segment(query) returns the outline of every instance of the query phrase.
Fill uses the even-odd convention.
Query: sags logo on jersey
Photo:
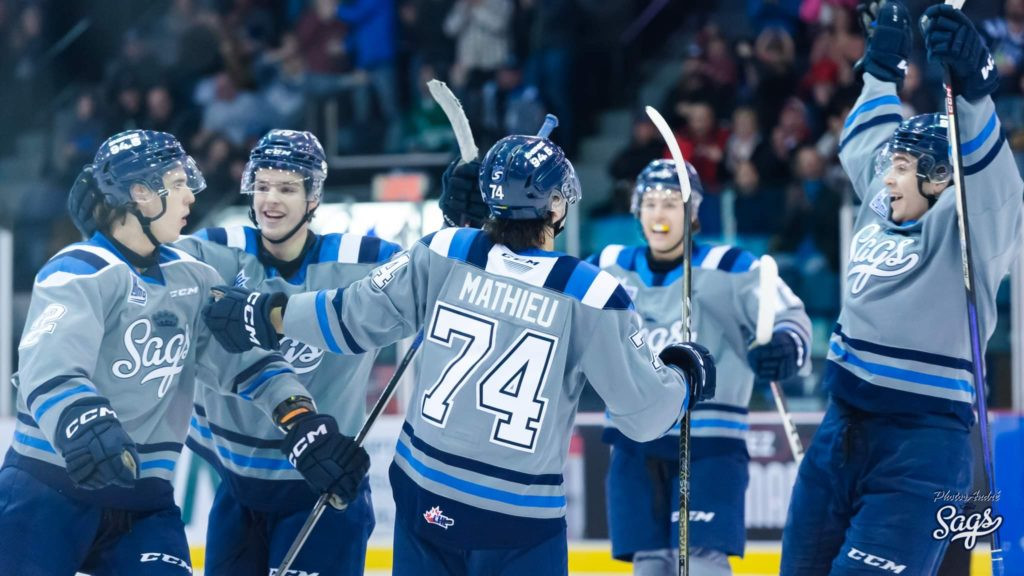
[[[915,247],[916,239],[911,237],[889,236],[880,224],[870,224],[858,231],[851,241],[851,254],[847,274],[850,281],[850,289],[853,294],[859,294],[873,276],[887,278],[901,275],[912,269],[920,261],[920,255],[913,251]]]
[[[279,349],[285,360],[291,364],[296,374],[305,374],[315,371],[321,363],[324,356],[324,351],[318,348],[309,345],[288,337],[284,337],[281,341]]]
[[[148,301],[148,294],[139,277],[133,274],[132,276],[132,285],[127,300],[130,303],[142,306],[145,306]]]
[[[455,524],[454,519],[444,515],[439,506],[435,506],[427,511],[423,514],[424,518],[428,524],[436,525],[446,530]]]
[[[173,380],[183,369],[182,363],[187,357],[190,347],[190,335],[189,324],[185,324],[183,329],[178,327],[178,318],[172,312],[161,312],[154,315],[152,319],[144,318],[134,321],[125,331],[123,342],[130,359],[117,360],[112,366],[112,373],[121,380],[135,377],[144,368],[149,369],[139,383],[144,385],[152,381],[158,381],[157,398],[165,396]]]

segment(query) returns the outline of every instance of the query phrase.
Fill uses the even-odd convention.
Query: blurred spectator
[[[145,112],[143,102],[143,88],[136,78],[128,74],[122,74],[110,85],[112,90],[109,99],[112,103],[112,107],[109,111],[108,118],[108,134],[113,134],[121,131],[141,128]]]
[[[232,163],[238,156],[245,156],[232,146],[230,142],[222,136],[213,136],[198,149],[196,160],[202,172],[207,183],[207,189],[201,194],[196,196],[196,202],[191,211],[196,216],[193,220],[198,221],[213,207],[220,204],[222,200],[231,203],[240,190],[240,179],[234,178],[232,171]]]
[[[1000,76],[1000,85],[999,94],[1020,94],[1019,81],[1024,69],[1024,0],[1005,0],[1003,7],[1003,16],[984,21],[979,28],[985,37]]]
[[[634,114],[630,141],[628,145],[617,153],[608,168],[608,172],[613,182],[613,195],[608,201],[592,210],[591,217],[616,214],[629,214],[632,193],[636,177],[651,161],[661,157],[666,145],[657,130],[644,111],[640,110]]]
[[[684,112],[688,127],[679,141],[684,156],[696,169],[707,192],[718,193],[722,183],[719,173],[729,135],[728,131],[718,126],[712,106],[707,102],[699,102],[685,107]]]
[[[187,19],[177,40],[178,51],[175,58],[172,75],[174,92],[180,98],[191,98],[196,84],[203,78],[215,73],[223,67],[224,61],[221,52],[220,21],[216,14],[207,9],[193,6],[192,0],[175,0],[175,14]]]
[[[526,71],[527,82],[540,90],[542,99],[549,110],[559,118],[559,126],[553,137],[569,155],[574,153],[576,141],[576,120],[572,97],[572,88],[575,71],[573,45],[577,32],[576,25],[578,18],[573,0],[520,0],[520,7],[532,14],[530,25],[529,53]]]
[[[424,63],[420,66],[418,78],[414,84],[416,91],[416,98],[403,116],[402,127],[402,147],[404,151],[414,152],[427,151],[441,151],[453,148],[456,144],[450,123],[442,109],[433,99],[427,87],[427,82],[436,76],[436,72],[431,65]],[[483,148],[482,142],[477,142],[479,147]]]
[[[777,232],[782,209],[783,195],[778,187],[763,186],[759,170],[754,162],[744,161],[737,166],[732,187],[734,202],[733,212],[736,223],[736,230],[741,236],[767,238]]]
[[[771,28],[779,28],[786,31],[790,35],[796,35],[799,24],[800,6],[803,0],[747,0],[749,19],[755,34],[759,34],[763,30]]]
[[[235,146],[243,146],[247,139],[256,137],[271,127],[273,120],[265,115],[265,103],[251,92],[239,90],[228,73],[220,72],[213,77],[202,80],[196,88],[195,102],[203,108],[201,128],[204,132],[223,134]]]
[[[161,64],[157,58],[153,55],[137,29],[132,28],[125,31],[120,42],[120,50],[117,56],[108,65],[105,76],[109,84],[122,85],[126,82],[131,82],[144,91],[161,81],[164,72]]]
[[[485,140],[480,147],[487,147],[508,134],[534,134],[545,120],[545,110],[537,88],[524,82],[522,68],[513,60],[509,60],[499,70],[495,79],[487,83],[483,88],[483,105],[482,124],[485,135]]]
[[[444,21],[444,33],[456,41],[456,54],[452,78],[455,83],[475,91],[492,79],[497,69],[510,58],[510,45],[511,19],[513,6],[510,0],[457,0]]]
[[[295,28],[295,37],[308,74],[332,76],[348,71],[351,67],[346,46],[347,26],[337,18],[338,0],[314,0],[302,15]]]
[[[753,60],[749,62],[746,72],[748,84],[754,87],[754,105],[763,124],[762,128],[770,129],[774,126],[772,120],[792,93],[798,77],[795,70],[795,44],[789,33],[780,28],[766,28],[757,37],[753,51]]]
[[[106,137],[106,129],[101,119],[95,94],[90,90],[84,90],[76,97],[73,113],[69,120],[57,122],[57,139],[61,143],[57,153],[56,166],[60,174],[60,183],[70,186],[84,164],[91,162],[96,150]]]
[[[146,92],[145,114],[142,120],[142,128],[166,132],[173,134],[182,142],[189,143],[198,129],[198,117],[190,110],[179,111],[169,89],[164,85],[155,85]]]
[[[414,85],[419,82],[419,73],[424,64],[430,66],[439,76],[447,77],[447,71],[454,60],[454,44],[446,35],[437,33],[443,29],[445,20],[453,4],[453,0],[402,0],[399,10],[399,16],[403,25],[410,52],[410,68],[412,72],[413,94],[419,93],[419,87]]]
[[[839,253],[838,216],[841,200],[840,195],[825,184],[825,162],[812,146],[806,145],[800,147],[794,154],[793,167],[794,181],[787,187],[783,221],[780,231],[773,241],[772,250],[795,254],[797,262],[807,262],[816,257],[824,257],[828,263],[829,269],[837,273],[839,269]]]
[[[725,148],[725,168],[730,175],[734,175],[740,163],[749,161],[762,140],[756,111],[748,106],[742,106],[735,109],[732,116],[732,129]]]
[[[370,83],[366,88],[356,91],[354,102],[356,121],[363,128],[370,128],[373,102],[371,90],[376,94],[376,102],[386,125],[385,148],[391,150],[396,148],[400,137],[399,116],[394,62],[396,53],[395,27],[396,23],[394,0],[352,0],[338,7],[338,17],[350,25],[349,48],[356,53],[356,67],[367,74]]]

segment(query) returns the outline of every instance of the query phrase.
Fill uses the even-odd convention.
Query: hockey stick
[[[987,401],[985,396],[984,361],[977,310],[977,300],[970,237],[966,194],[958,117],[952,75],[948,66],[943,66],[945,103],[951,152],[960,248],[967,305],[968,325],[971,343],[972,364],[984,465],[990,494],[996,494],[994,468],[989,431]],[[1002,576],[1004,569],[1000,532],[998,528],[992,532],[991,547],[992,576]],[[946,4],[960,10],[965,0],[947,0]],[[998,517],[995,499],[990,504],[992,515]]]
[[[357,446],[361,446],[366,437],[395,392],[403,374],[423,341],[423,334],[421,330],[417,335],[386,387],[366,418],[354,441]],[[276,574],[284,576],[289,569],[325,510],[331,495],[328,491],[320,496],[278,568]]]
[[[459,101],[445,83],[438,80],[433,79],[427,82],[427,87],[433,98],[443,110],[453,129],[460,151],[460,155],[463,162],[468,163],[472,161],[478,156],[479,152],[474,140],[468,120]]]
[[[777,291],[778,269],[775,261],[770,255],[763,255],[760,260],[759,305],[755,340],[751,347],[765,345],[771,342],[773,331],[775,312],[775,295]],[[788,412],[784,394],[779,383],[772,379],[770,386],[776,406],[783,424],[789,446],[797,466],[801,463],[804,454],[804,450],[797,430]]]
[[[663,138],[677,167],[677,171],[684,208],[683,239],[684,255],[684,271],[682,281],[682,330],[684,341],[689,342],[691,338],[691,300],[692,210],[691,193],[686,165],[675,136],[668,124],[659,112],[651,106],[646,106],[645,110]],[[689,576],[689,533],[688,526],[690,485],[690,416],[686,415],[680,425],[679,460],[679,555],[678,572],[680,576]],[[689,403],[694,404],[697,399],[691,398]]]

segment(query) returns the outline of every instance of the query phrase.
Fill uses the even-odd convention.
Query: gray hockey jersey
[[[693,458],[730,452],[746,454],[747,414],[755,376],[747,361],[747,352],[756,332],[756,325],[761,298],[759,292],[760,272],[759,261],[750,253],[734,247],[695,244],[692,251],[691,290],[693,313],[691,320],[692,338],[709,349],[716,361],[717,383],[715,396],[711,401],[697,403],[690,414]],[[646,246],[611,245],[590,259],[618,279],[632,299],[642,323],[642,332],[655,353],[669,344],[683,341],[681,314],[682,264],[664,273],[650,268]],[[802,303],[780,279],[769,303],[776,310],[773,331],[787,331],[799,344],[801,375],[810,373],[811,325]],[[670,435],[644,445],[644,451],[650,455],[677,461],[679,428],[678,424]],[[605,439],[614,442],[630,442],[611,424],[605,433]]]
[[[920,220],[897,225],[890,220],[887,187],[873,169],[875,156],[901,121],[900,103],[895,86],[865,74],[865,86],[845,124],[840,143],[840,160],[862,202],[854,229],[846,272],[846,291],[838,323],[829,343],[827,379],[832,395],[864,411],[888,413],[955,415],[966,427],[973,422],[972,405],[975,395],[954,192],[950,186]],[[996,324],[996,291],[1020,245],[1023,184],[989,96],[972,103],[957,97],[968,214],[970,218],[981,346],[983,350]]]
[[[574,257],[535,249],[515,252],[493,243],[485,232],[466,228],[450,228],[431,234],[348,288],[296,295],[290,299],[284,320],[284,334],[336,353],[360,353],[425,330],[416,384],[390,472],[399,518],[422,536],[465,548],[519,547],[550,536],[564,527],[566,500],[562,474],[577,405],[586,378],[606,402],[612,419],[626,435],[645,442],[665,434],[682,416],[687,393],[682,377],[661,365],[646,344],[630,299],[614,277]]]
[[[202,371],[198,380],[212,384],[198,389],[189,435],[189,446],[216,467],[236,498],[249,508],[268,511],[285,511],[309,508],[317,497],[278,448],[284,434],[252,404],[221,389],[215,384],[231,374]],[[283,292],[291,294],[327,287],[346,287],[401,250],[397,244],[356,234],[332,234],[315,237],[298,269],[285,279],[274,266],[262,262],[259,256],[260,236],[258,230],[248,227],[207,228],[178,241],[177,247],[212,266],[227,283],[263,292]],[[376,352],[354,355],[325,354],[324,349],[286,336],[281,343],[280,351],[314,399],[318,410],[336,417],[341,432],[354,437],[364,421],[367,387]]]
[[[158,265],[138,273],[107,238],[98,233],[86,242],[71,245],[54,256],[37,274],[25,329],[19,345],[17,416],[14,440],[3,465],[20,467],[58,490],[91,503],[123,509],[153,509],[173,504],[173,470],[187,433],[197,367],[216,367],[229,376],[218,384],[227,392],[237,393],[270,420],[273,408],[290,395],[306,393],[281,355],[262,351],[240,355],[227,354],[200,320],[200,310],[212,287],[221,281],[212,268],[174,247],[160,246]],[[102,396],[110,402],[125,430],[138,447],[140,476],[134,488],[111,487],[96,491],[73,489],[53,440],[59,419],[65,407],[88,396]]]

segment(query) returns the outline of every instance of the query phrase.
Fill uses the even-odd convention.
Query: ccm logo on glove
[[[112,408],[104,406],[100,406],[87,410],[79,415],[76,419],[69,423],[65,430],[66,438],[70,439],[77,433],[80,427],[87,424],[92,421],[100,418],[109,417],[118,417]]]
[[[255,310],[254,305],[260,296],[260,292],[251,292],[246,299],[246,305],[243,312],[243,319],[245,323],[245,328],[249,336],[250,341],[259,347],[260,342],[257,338],[255,324]]]
[[[288,458],[290,463],[295,467],[297,460],[305,451],[309,446],[315,443],[320,436],[326,436],[328,432],[327,428],[325,424],[321,424],[315,429],[307,432],[304,437],[300,438],[293,446]]]

